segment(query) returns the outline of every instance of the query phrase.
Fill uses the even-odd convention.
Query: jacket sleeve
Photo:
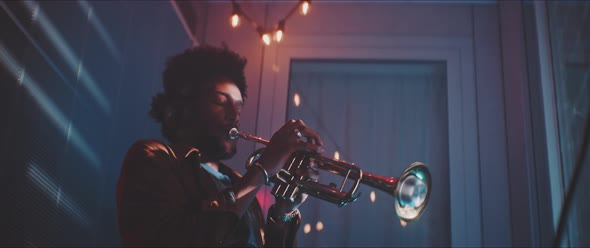
[[[297,247],[297,243],[296,236],[298,230],[301,222],[301,214],[298,215],[293,219],[287,222],[276,221],[270,217],[273,216],[274,204],[269,210],[264,232],[265,234],[265,247]]]
[[[141,141],[132,145],[124,160],[117,186],[117,192],[116,196],[120,231],[123,246],[224,246],[224,241],[233,231],[238,222],[238,217],[228,210],[223,195],[216,195],[212,198],[204,199],[201,195],[187,196],[182,184],[174,170],[176,161],[166,151],[161,143]]]

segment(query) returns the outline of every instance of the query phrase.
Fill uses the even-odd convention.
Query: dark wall
[[[0,245],[33,246],[119,246],[119,240],[115,202],[115,188],[122,160],[129,145],[139,138],[161,138],[159,127],[148,115],[151,96],[161,90],[161,72],[167,57],[188,48],[190,43],[169,1],[123,2],[106,1],[0,2],[0,21],[0,105],[3,111],[0,123],[2,156],[0,169],[1,197]]]

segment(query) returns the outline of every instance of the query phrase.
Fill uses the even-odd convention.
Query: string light
[[[304,16],[308,14],[310,6],[311,1],[307,0],[302,0],[297,3],[288,13],[284,18],[279,21],[277,25],[272,29],[267,29],[260,26],[253,20],[243,11],[238,3],[234,0],[232,0],[232,5],[233,9],[232,14],[230,18],[230,24],[232,28],[236,28],[240,25],[241,21],[240,19],[242,18],[251,24],[258,32],[260,36],[262,41],[266,46],[270,46],[272,39],[278,43],[279,43],[284,39],[285,31],[285,26],[286,20],[290,18],[297,9],[300,9],[300,11]]]
[[[271,42],[271,38],[269,34],[267,33],[263,33],[262,36],[262,40],[265,45],[269,46]]]
[[[301,14],[304,15],[304,16],[308,14],[310,7],[310,1],[304,0],[303,0],[301,4]]]
[[[240,23],[239,20],[239,15],[236,13],[234,13],[231,17],[230,23],[231,21],[231,26],[234,28],[238,27],[239,23]]]
[[[283,38],[284,29],[285,25],[285,21],[284,20],[280,20],[282,21],[279,21],[277,28],[275,32],[275,42],[276,40],[279,44]]]
[[[231,26],[234,28],[238,27],[240,23],[240,15],[241,9],[239,5],[235,2],[232,2],[232,15],[230,19]]]
[[[340,159],[340,155],[338,151],[335,151],[334,154],[334,159],[339,160]]]
[[[373,204],[374,203],[376,199],[376,195],[375,191],[371,191],[370,196],[370,200]]]
[[[304,225],[304,233],[306,234],[310,233],[311,229],[311,225],[308,223]]]
[[[282,40],[283,36],[283,31],[281,30],[277,30],[275,33],[274,40],[278,42],[280,42]]]

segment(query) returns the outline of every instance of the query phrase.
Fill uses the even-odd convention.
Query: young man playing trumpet
[[[228,136],[230,129],[239,127],[240,115],[246,94],[244,71],[246,61],[237,54],[226,49],[203,46],[189,49],[169,59],[163,74],[164,91],[153,98],[150,114],[161,126],[162,133],[171,145],[155,140],[140,140],[131,146],[123,163],[117,187],[117,204],[120,232],[124,246],[249,246],[257,247],[268,246],[296,246],[295,238],[301,218],[297,208],[306,198],[300,194],[294,202],[278,198],[270,208],[266,221],[255,195],[259,189],[280,170],[293,152],[303,150],[322,153],[322,142],[320,136],[301,121],[291,120],[274,133],[264,153],[242,176],[220,161],[233,157],[236,152],[236,141]]]

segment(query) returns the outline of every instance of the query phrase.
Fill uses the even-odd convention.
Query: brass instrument
[[[431,176],[427,167],[422,162],[414,162],[404,171],[399,179],[372,174],[365,172],[352,163],[327,157],[316,153],[300,151],[292,154],[283,168],[271,180],[274,184],[271,193],[276,196],[293,201],[300,192],[334,203],[341,207],[357,200],[360,195],[357,190],[360,183],[364,184],[391,194],[395,199],[395,211],[400,219],[407,222],[417,219],[423,212],[427,204],[431,189]],[[345,177],[339,189],[333,184],[325,185],[306,177],[298,175],[297,171],[306,170],[310,167],[320,169]],[[268,145],[269,141],[259,137],[239,132],[235,127],[229,131],[229,136],[233,139],[240,137],[244,139]],[[247,169],[258,159],[265,149],[261,148],[253,152],[246,162]],[[344,191],[344,186],[348,180],[352,180],[353,184],[349,191]]]

